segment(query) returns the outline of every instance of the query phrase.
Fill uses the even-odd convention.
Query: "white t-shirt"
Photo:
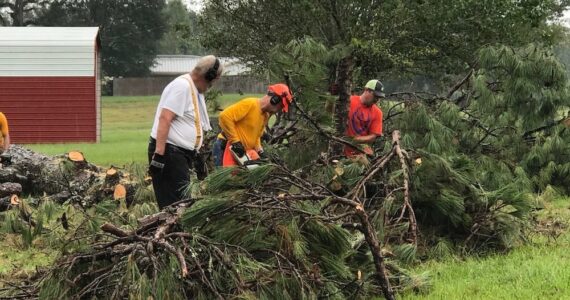
[[[204,139],[204,135],[203,130],[209,130],[209,120],[203,120],[200,116],[201,123],[208,122],[207,126],[199,126],[198,132],[201,137],[197,149],[195,149],[197,134],[195,119],[196,113],[188,80],[180,76],[168,84],[165,88],[161,96],[156,112],[153,126],[151,132],[151,137],[156,138],[159,119],[162,109],[165,108],[176,114],[175,118],[172,120],[167,139],[167,143],[189,150],[197,150],[201,147]],[[203,95],[199,93],[193,84],[192,86],[198,101],[198,115],[207,117],[206,107]]]

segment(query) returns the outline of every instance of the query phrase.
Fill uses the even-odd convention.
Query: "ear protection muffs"
[[[214,64],[204,75],[205,80],[209,82],[213,81],[218,75],[218,71],[220,63],[217,57]]]
[[[273,105],[277,105],[282,102],[282,97],[279,96],[272,92],[269,92],[268,95],[271,96],[270,101],[271,104]]]

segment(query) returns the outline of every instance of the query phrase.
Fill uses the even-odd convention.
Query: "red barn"
[[[100,82],[100,63],[98,27],[0,27],[0,111],[7,115],[12,143],[99,142],[101,127]]]

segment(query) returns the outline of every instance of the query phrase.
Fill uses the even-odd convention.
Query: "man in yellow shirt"
[[[280,111],[287,112],[289,105],[293,99],[288,87],[285,84],[280,83],[268,86],[268,91],[266,95],[261,98],[246,98],[226,108],[219,116],[219,121],[223,134],[227,140],[226,147],[223,156],[223,167],[238,165],[231,152],[240,158],[244,156],[247,152],[254,151],[262,158],[264,157],[261,142],[261,137],[270,116]]]
[[[2,137],[1,135],[0,144],[0,153],[4,153],[3,152],[8,150],[10,146],[10,140],[9,129],[7,120],[5,116],[1,111],[0,114],[0,130]]]

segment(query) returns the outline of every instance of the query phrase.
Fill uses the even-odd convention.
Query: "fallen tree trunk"
[[[113,167],[107,170],[101,168],[88,162],[80,151],[72,151],[63,155],[49,157],[14,144],[4,155],[9,155],[11,159],[2,161],[0,171],[0,198],[14,194],[19,195],[23,193],[32,197],[42,197],[60,203],[70,200],[85,206],[89,206],[106,198],[126,199],[129,204],[134,196],[136,189],[141,184],[129,174]]]
[[[21,184],[17,183],[8,182],[4,183],[0,183],[0,197],[4,197],[10,195],[15,195],[13,194],[20,195],[22,192],[22,188]]]

